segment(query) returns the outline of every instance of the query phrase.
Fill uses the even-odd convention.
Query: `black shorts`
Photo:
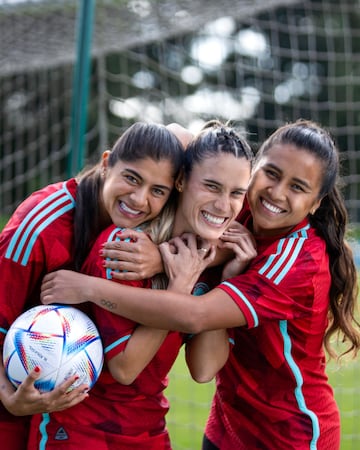
[[[212,443],[206,436],[205,434],[203,437],[202,448],[202,450],[219,450],[219,448]]]

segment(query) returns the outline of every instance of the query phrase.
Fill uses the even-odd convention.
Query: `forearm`
[[[152,328],[172,330],[188,332],[192,332],[192,326],[189,322],[189,315],[195,305],[193,296],[179,293],[160,290],[143,289],[130,286],[121,285],[104,280],[94,279],[91,283],[91,294],[87,297],[89,301],[115,314],[123,316]],[[177,305],[181,303],[181,309],[179,312]]]
[[[165,330],[156,329],[143,326],[138,326],[134,331],[123,352],[117,355],[108,362],[109,369],[113,377],[120,383],[128,385],[132,383],[141,372],[151,361],[159,349],[167,335],[169,331]]]
[[[71,304],[76,304],[89,301],[113,313],[150,327],[178,331],[195,334],[204,331],[241,326],[246,324],[245,318],[240,309],[228,294],[221,289],[215,289],[199,297],[169,291],[138,288],[119,284],[112,281],[64,270],[60,270],[46,276],[42,285],[41,300],[44,304],[58,303]]]
[[[223,367],[228,358],[229,352],[229,339],[227,331],[224,329],[216,330],[204,332],[197,335],[193,336],[186,346],[186,361],[190,372],[194,380],[200,383],[203,383],[211,381],[219,370]]]

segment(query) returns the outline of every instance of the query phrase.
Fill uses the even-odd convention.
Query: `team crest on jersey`
[[[67,433],[63,427],[59,427],[55,435],[54,440],[59,440],[63,441],[64,440],[68,440],[69,438],[68,434]]]
[[[210,288],[209,287],[206,283],[202,282],[198,282],[200,283],[196,283],[193,290],[193,295],[198,296],[202,295],[208,292],[209,292]]]

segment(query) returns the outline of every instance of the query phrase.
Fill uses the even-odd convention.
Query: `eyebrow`
[[[309,190],[312,190],[312,187],[305,181],[299,178],[293,178],[292,180],[296,183],[301,185]],[[265,165],[265,167],[269,167],[277,171],[278,172],[283,173],[283,171],[277,167],[277,166],[272,163],[269,163]]]
[[[130,168],[126,168],[126,167],[122,170],[128,172],[134,176],[134,177],[138,178],[142,181],[144,181],[144,179],[139,173],[134,170]],[[170,191],[173,189],[167,186],[159,184],[155,184],[154,187],[165,190]]]

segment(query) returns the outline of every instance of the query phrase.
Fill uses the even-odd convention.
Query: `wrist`
[[[174,292],[176,292],[186,294],[191,294],[192,288],[192,284],[187,283],[187,284],[180,283],[179,281],[175,280],[169,280],[169,282],[167,290]]]

